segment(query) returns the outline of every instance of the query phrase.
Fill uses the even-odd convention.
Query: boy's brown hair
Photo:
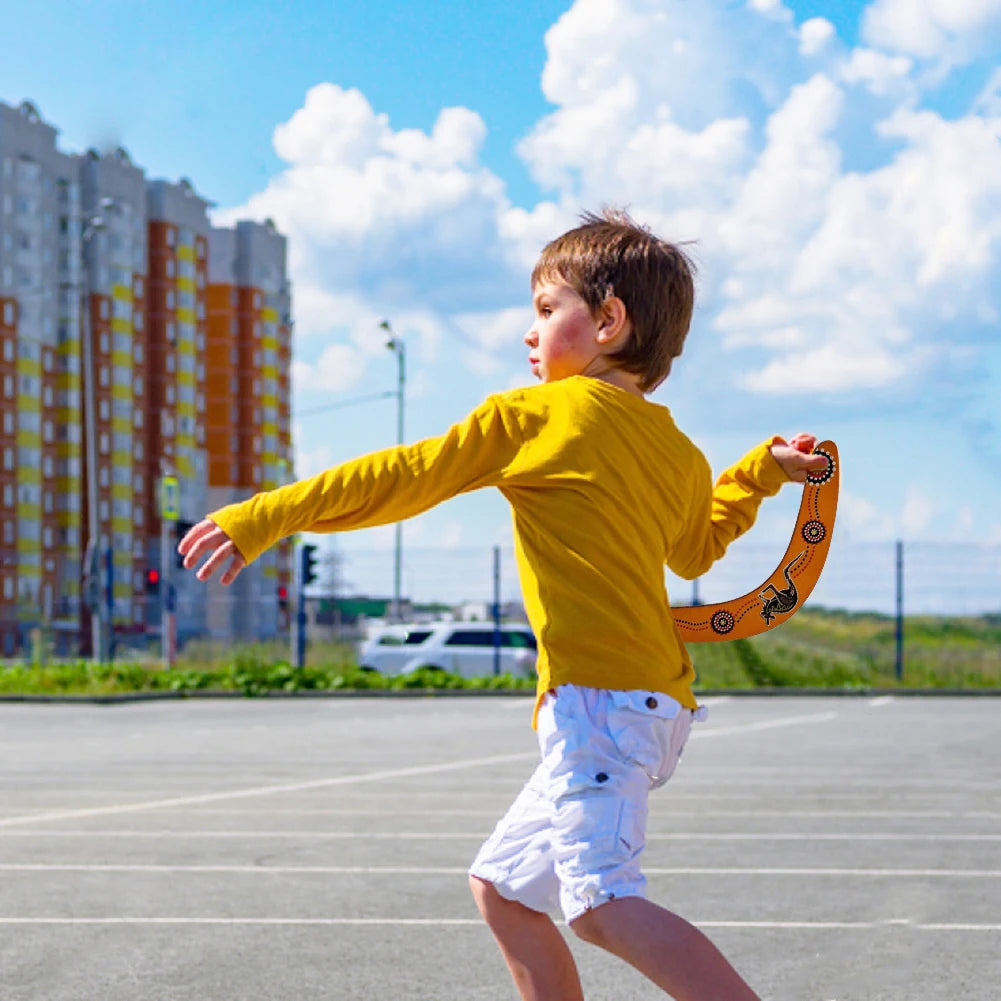
[[[583,298],[594,316],[610,296],[622,299],[633,329],[625,347],[608,358],[619,368],[640,376],[639,387],[644,393],[655,389],[668,375],[674,358],[680,356],[690,324],[694,303],[694,262],[677,246],[661,239],[634,221],[625,211],[607,208],[600,214],[585,213],[581,225],[550,242],[543,250],[531,276],[533,290],[540,281],[563,281]]]

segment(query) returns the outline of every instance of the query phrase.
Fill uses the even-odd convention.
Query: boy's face
[[[587,304],[569,285],[556,281],[541,281],[534,287],[533,301],[535,321],[523,340],[530,349],[529,360],[533,374],[543,382],[552,382],[587,372],[603,353],[598,337],[599,327]]]

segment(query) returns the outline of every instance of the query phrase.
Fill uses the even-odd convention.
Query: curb
[[[278,690],[249,694],[239,690],[155,691],[100,694],[0,694],[0,704],[36,703],[45,704],[115,705],[140,702],[209,699],[320,699],[384,698],[407,699],[423,698],[535,697],[533,689],[348,689],[344,690],[307,690],[288,692]],[[714,688],[694,690],[697,697],[782,697],[805,698],[838,697],[850,698],[895,697],[936,697],[940,698],[971,697],[1001,698],[1001,689],[910,688],[833,689],[817,688],[766,688],[746,689]]]

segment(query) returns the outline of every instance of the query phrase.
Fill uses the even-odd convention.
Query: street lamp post
[[[402,445],[404,441],[405,357],[405,342],[395,335],[388,320],[382,320],[378,326],[387,334],[386,347],[397,355],[398,367],[397,394],[397,443]],[[392,613],[393,621],[401,621],[402,530],[402,522],[397,522],[395,526],[394,571],[394,587]]]
[[[83,308],[81,327],[83,356],[84,424],[85,450],[87,470],[88,545],[86,559],[86,571],[88,584],[86,596],[90,608],[92,660],[98,665],[103,661],[105,654],[105,629],[104,614],[105,604],[98,581],[101,556],[98,487],[96,411],[96,385],[90,309],[90,282],[88,273],[82,282]],[[94,235],[106,225],[101,213],[114,207],[115,203],[112,198],[101,198],[97,209],[85,218],[81,238],[84,254],[83,269],[88,270],[87,251]]]

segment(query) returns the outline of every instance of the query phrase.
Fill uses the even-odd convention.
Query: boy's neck
[[[645,398],[645,394],[638,385],[638,376],[615,367],[610,367],[605,370],[591,373],[585,372],[580,374],[605,382],[641,398]]]

